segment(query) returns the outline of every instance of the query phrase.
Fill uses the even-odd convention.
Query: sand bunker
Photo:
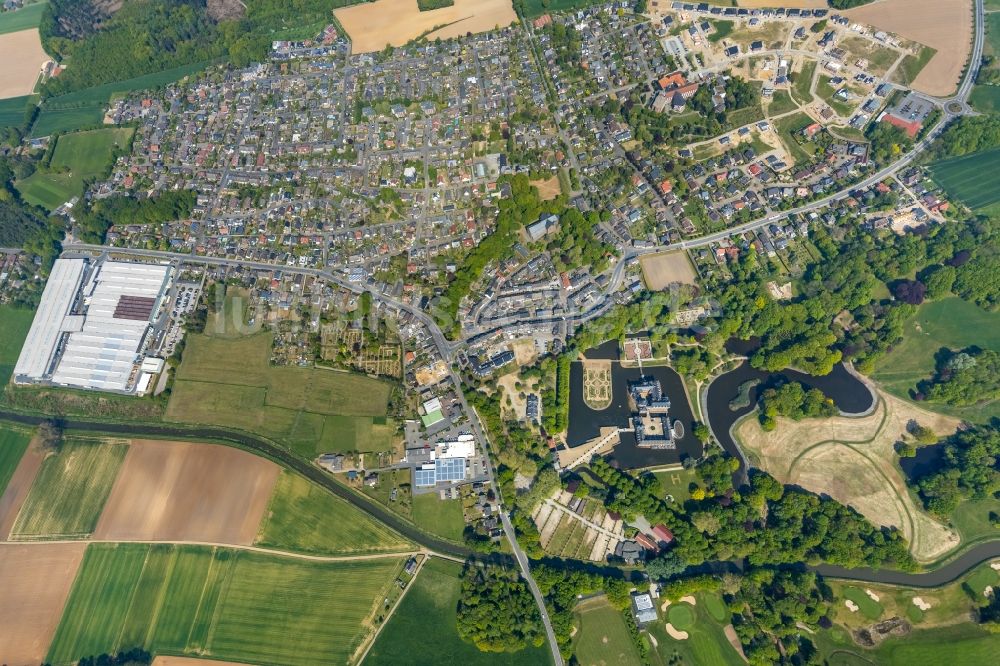
[[[676,640],[687,640],[689,636],[688,632],[675,629],[670,623],[666,623],[665,628],[668,635],[672,638]]]
[[[925,601],[921,597],[913,597],[912,600],[913,604],[918,607],[922,611],[926,611],[932,608],[931,604]]]
[[[880,598],[878,594],[867,588],[865,588],[865,592],[870,599],[877,603],[880,602]]]
[[[847,598],[844,602],[846,607],[851,611],[849,612],[855,613],[859,610],[859,606],[853,601]]]

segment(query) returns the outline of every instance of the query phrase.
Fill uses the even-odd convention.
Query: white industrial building
[[[59,259],[55,263],[25,344],[14,370],[14,380],[18,383],[45,383],[80,388],[125,392],[145,392],[149,388],[153,367],[163,367],[154,361],[144,362],[144,352],[148,344],[147,337],[171,282],[172,270],[169,266],[106,261],[95,263],[85,259]]]

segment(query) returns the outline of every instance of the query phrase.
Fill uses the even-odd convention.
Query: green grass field
[[[2,496],[30,441],[31,435],[27,432],[5,425],[0,428],[0,496]],[[7,535],[0,535],[2,537]]]
[[[46,458],[17,517],[11,533],[11,539],[41,539],[65,537],[82,537],[90,534],[96,525],[128,448],[127,444],[113,442],[67,438],[59,453]]]
[[[869,597],[863,589],[852,586],[844,587],[843,596],[847,599],[852,601],[858,606],[859,612],[867,618],[873,620],[877,620],[881,618],[884,610],[883,606]]]
[[[343,500],[318,487],[307,479],[287,471],[283,471],[276,485],[256,542],[260,546],[324,555],[406,551],[414,548],[404,538]]]
[[[745,663],[725,637],[723,627],[730,622],[730,614],[718,594],[697,594],[697,606],[692,607],[686,604],[674,604],[679,608],[684,607],[693,616],[689,625],[683,628],[689,635],[689,639],[682,641],[674,640],[666,633],[664,621],[653,623],[647,626],[647,631],[657,642],[657,647],[649,653],[651,662],[658,666],[665,666],[675,664],[710,664],[723,666],[739,666]],[[667,621],[675,620],[673,613],[686,615],[683,610],[675,610],[673,605],[667,609],[671,612]],[[679,621],[687,617],[678,617]]]
[[[793,136],[813,122],[805,113],[799,112],[773,121],[774,128],[785,145],[790,155],[797,163],[808,162],[811,158],[811,154],[807,149],[808,143],[800,145]]]
[[[88,548],[50,649],[48,662],[66,665],[83,656],[142,646],[154,653],[185,654],[251,663],[277,663],[296,666],[345,662],[369,632],[370,619],[401,568],[402,558],[323,563],[225,549],[149,544],[94,544]]]
[[[461,541],[464,528],[464,520],[461,502],[457,500],[441,500],[436,492],[426,494],[414,495],[412,505],[412,519],[418,526],[427,531],[455,541]]]
[[[358,374],[310,368],[273,366],[269,362],[272,337],[270,333],[258,333],[240,338],[221,338],[205,335],[193,335],[189,338],[166,411],[167,420],[233,427],[258,433],[285,444],[302,457],[310,460],[320,453],[335,451],[385,451],[391,448],[395,433],[395,423],[384,423],[391,387],[390,383]]]
[[[849,118],[855,109],[857,105],[849,102],[845,102],[836,97],[836,92],[841,88],[830,85],[831,77],[824,76],[820,76],[817,82],[816,90],[821,99],[827,103],[838,115],[844,118]]]
[[[15,32],[38,27],[47,3],[43,1],[28,5],[17,11],[0,13],[0,34]]]
[[[440,664],[459,664],[465,666],[539,666],[552,663],[547,647],[527,648],[515,653],[485,653],[459,638],[456,627],[456,611],[461,589],[461,564],[436,558],[431,558],[422,568],[397,609],[381,632],[364,662],[366,666],[397,666],[401,664],[416,666],[436,666]]]
[[[970,96],[970,102],[975,109],[982,113],[992,113],[1000,111],[1000,86],[992,85],[975,85]]]
[[[37,171],[26,179],[17,183],[18,190],[28,202],[52,210],[74,197],[82,195],[87,182],[103,175],[113,159],[114,150],[127,147],[134,130],[129,128],[93,130],[59,136],[49,169]]]
[[[771,117],[795,110],[798,107],[788,91],[784,90],[776,90],[767,109],[767,115]]]
[[[801,71],[796,73],[791,91],[794,98],[801,104],[806,104],[812,101],[813,97],[810,91],[811,87],[811,83],[815,73],[817,63],[813,60],[809,60],[803,63]]]
[[[875,650],[870,652],[857,649],[856,652],[861,653],[872,662],[888,666],[908,666],[919,663],[926,664],[949,664],[949,666],[978,666],[993,662],[1000,650],[1000,634],[991,634],[973,624],[967,622],[953,626],[913,632],[904,637],[889,639]],[[831,664],[850,664],[855,662],[848,661],[840,662],[831,660]]]
[[[734,28],[734,22],[727,20],[711,20],[714,30],[707,38],[709,42],[716,43],[720,42],[732,33]]]
[[[696,618],[694,607],[685,603],[679,603],[668,606],[667,619],[676,630],[685,631],[693,627]]]
[[[694,470],[677,469],[675,470],[654,472],[654,474],[660,481],[665,493],[673,496],[675,502],[682,504],[690,498],[690,484],[698,479]]]
[[[1000,149],[993,149],[936,162],[931,165],[931,173],[934,180],[951,196],[959,199],[974,211],[983,209],[1000,202],[1000,190],[992,186],[994,182],[994,170],[1000,167]]]
[[[32,129],[32,137],[47,136],[55,132],[66,132],[91,127],[102,123],[104,111],[113,95],[138,90],[152,89],[161,87],[204,69],[209,63],[203,62],[170,69],[121,81],[113,82],[51,98],[46,100]]]
[[[640,663],[638,650],[630,635],[620,611],[615,610],[605,599],[586,601],[577,612],[579,630],[574,639],[574,652],[580,664],[633,664]]]
[[[0,387],[5,386],[9,381],[26,337],[34,317],[34,311],[30,310],[13,308],[8,306],[0,306]]]
[[[904,340],[878,363],[873,378],[893,394],[904,397],[922,380],[931,377],[935,367],[934,355],[942,348],[959,349],[973,344],[1000,352],[1000,314],[987,312],[955,296],[923,304],[914,317],[904,326]],[[953,410],[931,403],[922,403],[926,407],[980,420],[987,413],[1000,413],[1000,406],[992,406],[992,410],[980,415],[976,407]]]
[[[0,100],[0,127],[20,127],[24,122],[26,111],[36,98],[31,95],[9,98]]]
[[[905,86],[909,86],[917,77],[922,70],[927,65],[937,52],[936,49],[926,46],[922,46],[918,55],[907,55],[900,62],[892,76],[892,79]]]

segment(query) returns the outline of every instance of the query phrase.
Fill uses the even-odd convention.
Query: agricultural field
[[[0,609],[0,652],[5,664],[13,665],[42,663],[71,589],[86,547],[83,543],[64,544],[0,544],[0,588],[3,592],[3,605]]]
[[[498,26],[505,27],[516,21],[517,17],[510,0],[455,0],[453,5],[429,11],[421,11],[417,5],[417,0],[377,0],[372,3],[356,5],[339,9],[333,13],[352,41],[352,53],[361,53],[379,51],[388,45],[401,46],[414,39],[424,37],[429,40],[438,38],[445,39],[492,30]]]
[[[904,327],[904,339],[878,363],[873,378],[890,393],[905,398],[918,382],[931,376],[935,368],[935,355],[941,348],[958,349],[973,345],[1000,352],[1000,314],[985,311],[957,297],[950,297],[922,304],[917,313]],[[1000,415],[1000,405],[993,403],[959,409],[927,402],[926,407],[983,423],[992,415]]]
[[[631,664],[640,663],[638,649],[630,634],[620,611],[613,608],[603,596],[581,602],[575,610],[579,627],[574,642],[574,653],[582,666],[588,666],[598,664]]]
[[[655,648],[650,651],[651,662],[657,666],[673,664],[710,664],[722,666],[739,666],[745,663],[726,637],[724,627],[729,624],[730,613],[719,595],[714,593],[702,593],[697,595],[693,606],[676,600],[664,610],[661,606],[661,621],[648,626],[647,630],[650,637],[655,643]],[[678,641],[667,634],[665,625],[668,621],[677,629],[688,633],[688,638]]]
[[[21,508],[10,534],[11,540],[26,540],[83,537],[93,533],[129,446],[121,441],[77,438],[66,438],[59,452],[48,456],[44,461]]]
[[[36,97],[32,95],[24,95],[0,100],[0,127],[19,127],[23,125],[27,111],[35,102]]]
[[[575,513],[567,509],[572,496],[563,491],[557,491],[553,496],[553,501],[541,503],[531,515],[540,533],[540,543],[547,553],[559,557],[604,562],[608,554],[613,552],[616,545],[623,538],[623,522],[612,518],[598,501],[588,500]]]
[[[269,365],[272,336],[268,332],[233,339],[190,335],[165,414],[166,420],[230,427],[252,431],[287,445],[295,453],[309,460],[324,452],[383,451],[391,449],[395,438],[396,425],[385,417],[392,384],[357,374],[320,369]]]
[[[74,197],[82,196],[87,182],[103,175],[113,159],[115,151],[127,148],[134,130],[130,128],[117,128],[86,131],[59,136],[48,169],[41,169],[15,185],[26,201],[52,210]]]
[[[671,252],[641,256],[640,263],[644,281],[648,289],[654,291],[661,291],[673,284],[695,285],[697,276],[692,264],[686,252]]]
[[[401,664],[427,665],[438,664],[460,664],[464,666],[538,666],[552,663],[547,647],[530,647],[515,653],[487,653],[479,651],[473,644],[463,641],[458,635],[456,627],[456,610],[460,595],[462,564],[431,557],[423,566],[398,607],[379,635],[364,662],[366,666],[397,666]]]
[[[826,419],[807,419],[797,422],[779,417],[775,431],[765,433],[755,418],[747,418],[737,425],[735,433],[753,463],[769,473],[782,483],[797,485],[807,490],[826,495],[855,509],[877,525],[891,525],[897,527],[908,541],[913,555],[918,561],[927,562],[935,560],[959,546],[959,535],[924,512],[909,490],[898,464],[895,443],[904,439],[911,421],[930,428],[940,435],[952,434],[960,423],[957,419],[925,411],[908,402],[879,391],[878,403],[872,414],[864,417],[834,417]]]
[[[373,618],[402,565],[401,557],[335,562],[318,562],[226,549],[158,544],[94,544],[89,547],[49,651],[48,661],[55,665],[68,664],[83,656],[141,645],[152,652],[209,657],[249,663],[278,663],[290,666],[304,666],[347,662],[371,631]]]
[[[0,71],[0,98],[7,98],[24,96],[32,93],[39,78],[42,65],[51,58],[43,50],[37,27],[17,32],[0,33],[0,53],[4,66]]]
[[[414,495],[412,503],[412,519],[415,524],[424,530],[454,541],[461,541],[465,524],[461,500],[441,500],[436,492],[418,495]]]
[[[38,118],[32,128],[32,137],[48,136],[56,132],[69,132],[102,124],[110,99],[115,95],[132,91],[158,88],[181,79],[204,69],[209,63],[201,62],[149,74],[122,81],[113,82],[48,99],[42,106]]]
[[[0,389],[8,383],[35,314],[32,310],[14,308],[7,306],[0,306]]]
[[[926,46],[919,56],[906,58],[897,69],[896,78],[918,91],[935,96],[946,96],[954,93],[969,56],[973,33],[972,0],[885,0],[880,2],[865,5],[843,12],[849,19],[880,28]]]
[[[978,152],[933,163],[930,168],[933,179],[951,196],[960,200],[974,211],[980,211],[1000,202],[1000,192],[992,185],[994,181],[993,174],[1000,165],[1000,149]]]
[[[44,0],[27,5],[18,11],[0,13],[0,34],[3,34],[22,31],[38,27],[47,2]]]
[[[975,85],[969,99],[972,106],[978,111],[982,113],[991,113],[1000,112],[1000,86],[994,85]]]
[[[413,546],[389,528],[369,517],[345,501],[320,488],[307,479],[284,470],[279,477],[255,542],[259,546],[322,555],[357,554],[384,552],[400,552],[410,550]]]
[[[274,462],[229,446],[169,441],[131,441],[122,467],[94,533],[95,538],[113,541],[184,541],[246,545],[253,543],[280,470]]]
[[[24,453],[27,449],[30,439],[30,435],[23,431],[4,425],[0,431],[0,497],[2,497]],[[0,533],[0,540],[7,536]],[[2,519],[2,511],[0,511],[0,519]]]

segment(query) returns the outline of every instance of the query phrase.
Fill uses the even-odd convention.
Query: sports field
[[[441,500],[436,492],[413,496],[412,506],[412,520],[421,528],[434,534],[456,541],[461,541],[464,528],[462,505],[459,500]]]
[[[456,611],[461,589],[461,564],[436,558],[431,558],[422,568],[397,609],[381,632],[364,662],[366,666],[397,666],[404,664],[428,666],[440,664],[459,664],[464,666],[540,666],[552,663],[547,647],[525,649],[515,653],[485,653],[459,638],[456,627]]]
[[[633,664],[640,663],[638,650],[629,633],[621,613],[610,606],[605,598],[601,597],[583,602],[577,607],[578,629],[574,643],[574,653],[582,666],[605,664]]]
[[[951,297],[922,304],[917,313],[904,327],[904,339],[878,363],[873,378],[893,394],[904,397],[922,380],[931,377],[935,368],[935,355],[941,348],[958,349],[973,345],[1000,352],[1000,313],[987,312],[957,297]],[[955,413],[980,421],[986,421],[968,410],[977,408],[965,408],[967,414],[960,410]],[[1000,406],[987,407],[983,415],[1000,414]],[[932,405],[928,403],[928,407],[940,409],[941,405]]]
[[[247,663],[269,663],[293,666],[345,663],[370,631],[372,618],[401,568],[402,558],[386,558],[328,563],[301,560],[226,549],[166,545],[126,544],[93,544],[89,548],[48,654],[51,664],[68,664],[81,657],[141,645],[152,652],[202,656]]]
[[[84,439],[67,439],[58,454],[46,458],[17,517],[10,535],[11,540],[83,537],[93,532],[128,448],[126,443]]]
[[[31,310],[13,308],[8,306],[0,306],[0,389],[7,384],[12,374],[23,344],[31,325],[35,312]]]
[[[43,1],[28,5],[17,11],[0,13],[0,34],[16,32],[38,27],[47,2]]]
[[[49,168],[37,171],[28,178],[17,183],[18,190],[27,201],[51,210],[74,197],[82,195],[87,182],[102,175],[111,163],[114,151],[127,146],[133,132],[132,128],[94,130],[64,135],[58,138]]]
[[[225,426],[256,432],[285,444],[304,458],[311,459],[320,453],[335,451],[384,451],[391,448],[396,426],[384,420],[392,384],[358,374],[302,367],[272,366],[269,362],[272,337],[270,333],[259,333],[236,339],[217,338],[206,335],[190,335],[166,412],[167,420]]]
[[[996,170],[1000,167],[1000,148],[988,151],[978,152],[933,163],[931,167],[932,177],[949,195],[959,199],[975,212],[1000,202],[1000,189],[994,187]]]
[[[256,540],[256,545],[300,552],[327,555],[408,551],[414,546],[389,528],[369,517],[345,501],[320,488],[307,479],[288,471],[283,471],[275,487]]]

